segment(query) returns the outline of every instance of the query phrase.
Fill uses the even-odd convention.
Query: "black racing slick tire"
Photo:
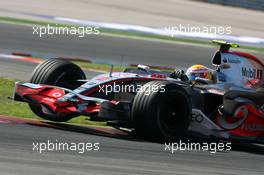
[[[87,78],[86,77],[84,73],[80,67],[68,61],[66,61],[59,59],[49,59],[39,64],[34,70],[31,76],[30,81],[31,83],[38,84],[43,84],[56,86],[65,88],[73,90],[79,86],[78,80],[82,80]],[[31,104],[29,105],[33,113],[34,113],[38,116],[44,119],[53,121],[58,122],[64,122],[69,120],[74,117],[76,117],[76,115],[59,116],[55,115],[49,115],[42,112],[42,107],[39,105],[33,105]]]
[[[133,120],[136,132],[139,135],[152,140],[163,141],[171,141],[176,140],[182,137],[186,132],[189,126],[191,117],[191,101],[189,96],[187,92],[184,88],[177,84],[164,81],[151,81],[143,86],[141,91],[138,92],[135,97],[132,106],[131,115]]]

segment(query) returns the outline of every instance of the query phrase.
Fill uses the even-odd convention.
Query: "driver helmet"
[[[195,81],[197,77],[204,78],[204,79],[213,80],[213,77],[212,70],[207,67],[203,65],[194,65],[190,67],[187,70],[186,74],[188,77],[190,81]]]

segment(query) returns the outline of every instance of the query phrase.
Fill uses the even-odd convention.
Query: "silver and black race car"
[[[202,79],[196,79],[193,83],[188,80],[182,71],[172,72],[167,72],[150,69],[148,66],[140,65],[136,68],[128,68],[121,72],[110,72],[99,75],[87,81],[84,73],[81,68],[70,62],[58,59],[49,59],[39,64],[35,69],[29,83],[25,83],[17,82],[14,95],[14,100],[27,102],[34,113],[44,119],[59,122],[64,122],[72,118],[82,115],[89,116],[90,120],[107,121],[109,125],[118,128],[127,128],[135,131],[139,135],[150,138],[166,140],[174,140],[189,133],[194,133],[206,137],[213,137],[229,139],[241,139],[257,141],[264,141],[264,91],[262,87],[264,79],[264,64],[256,57],[247,53],[230,51],[230,47],[236,47],[236,44],[219,41],[216,42],[220,45],[220,49],[216,51],[212,60],[213,64],[216,68],[213,75],[213,82],[209,83]]]

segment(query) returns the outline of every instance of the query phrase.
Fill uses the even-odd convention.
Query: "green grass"
[[[100,28],[100,33],[104,34],[108,34],[122,36],[126,36],[147,39],[155,39],[167,41],[171,41],[189,43],[205,45],[214,45],[211,43],[207,40],[196,39],[184,38],[180,38],[167,36],[163,36],[155,34],[148,34],[141,32],[134,32],[124,31],[113,29]],[[0,17],[0,22],[4,23],[8,23],[24,25],[37,25],[44,26],[49,24],[50,26],[65,27],[70,27],[75,26],[73,27],[78,27],[79,25],[60,24],[52,22],[43,21],[31,20],[17,18],[7,17]],[[249,46],[245,45],[241,45],[241,47],[240,48],[264,53],[264,48],[258,47]]]
[[[7,78],[1,77],[0,78],[0,102],[1,100],[0,109],[0,115],[17,117],[26,118],[41,119],[32,113],[27,103],[17,102],[7,98],[12,96],[15,85],[15,81]],[[74,123],[92,125],[99,125],[103,126],[107,124],[104,122],[97,122],[86,120],[86,117],[84,116],[79,116],[81,117],[74,118],[67,122],[72,123]]]
[[[11,97],[14,89],[15,83],[14,81],[9,79],[0,77],[0,99],[1,103],[0,108],[0,115],[14,116],[18,117],[33,118],[37,118],[30,110],[27,104],[25,103],[16,102],[9,99],[7,98],[10,97]]]

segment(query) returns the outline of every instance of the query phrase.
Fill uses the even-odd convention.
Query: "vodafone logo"
[[[62,93],[58,92],[56,92],[52,94],[52,97],[58,98],[62,96]]]

